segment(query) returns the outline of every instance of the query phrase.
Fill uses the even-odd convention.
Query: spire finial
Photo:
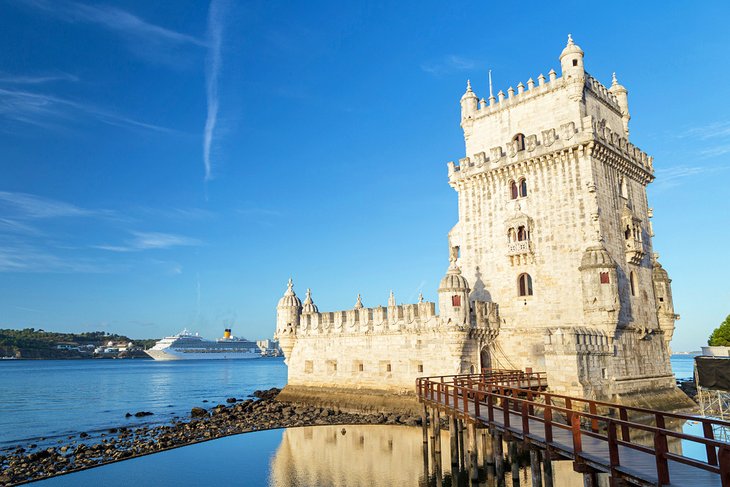
[[[423,303],[424,299],[422,293],[423,292],[419,292],[418,303]]]
[[[468,79],[467,82],[467,92],[472,91],[472,88],[470,83],[470,79]]]
[[[357,296],[357,300],[355,305],[355,309],[359,309],[363,308],[363,306],[361,296],[359,293]]]
[[[393,291],[391,289],[388,301],[388,306],[396,306],[396,303]]]
[[[617,77],[615,72],[613,72],[612,75],[612,86],[614,86],[618,84]]]
[[[569,32],[568,37],[567,45],[573,45],[574,43],[573,38],[572,40],[572,36]]]
[[[494,97],[493,94],[492,80],[491,69],[488,71],[489,81],[489,94],[491,100]]]

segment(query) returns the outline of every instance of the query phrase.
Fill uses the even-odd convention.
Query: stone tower
[[[448,165],[449,183],[458,193],[459,221],[449,234],[451,253],[458,256],[457,264],[472,287],[470,301],[494,302],[499,306],[500,331],[490,358],[493,366],[507,368],[532,368],[548,371],[550,386],[556,391],[643,404],[646,391],[670,401],[676,399],[668,345],[678,316],[673,311],[669,277],[654,256],[646,187],[654,178],[652,159],[628,141],[629,116],[627,90],[614,78],[608,89],[584,70],[584,51],[570,38],[559,58],[562,72],[560,78],[553,70],[528,81],[479,103],[470,82],[461,100],[461,125],[465,137],[466,157]]]
[[[418,411],[413,387],[416,377],[471,373],[485,367],[547,371],[550,389],[555,392],[658,408],[676,409],[691,406],[689,399],[676,388],[670,366],[669,344],[677,317],[674,311],[669,278],[653,251],[646,187],[654,178],[651,158],[628,141],[628,92],[614,77],[610,89],[585,72],[583,51],[569,38],[560,58],[561,76],[552,70],[495,96],[480,100],[469,82],[459,104],[467,157],[447,164],[449,183],[458,192],[458,221],[449,234],[450,265],[438,288],[439,315],[433,302],[398,304],[391,290],[386,306],[365,307],[359,294],[353,309],[320,312],[308,291],[303,304],[295,294],[291,280],[277,307],[277,336],[288,363],[288,383],[279,397],[283,400],[362,409]]]

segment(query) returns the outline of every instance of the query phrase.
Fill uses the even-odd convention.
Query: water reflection
[[[484,469],[484,460],[481,451],[479,457],[479,481],[471,484],[468,470],[457,467],[452,469],[448,431],[442,431],[441,438],[442,452],[436,457],[431,449],[425,450],[420,427],[368,425],[363,426],[326,426],[295,428],[285,430],[280,444],[271,460],[269,485],[279,487],[295,485],[305,487],[325,486],[342,487],[409,485],[422,487],[431,486],[442,487],[475,485],[494,487],[501,485],[520,486],[531,486],[530,463],[529,455],[526,451],[519,454],[519,463],[513,477],[511,466],[507,463],[504,479],[497,478],[494,467]],[[554,486],[576,487],[583,486],[582,475],[575,473],[570,461],[552,461]]]
[[[451,465],[449,431],[441,431],[441,454],[434,456],[432,448],[424,449],[421,429],[417,427],[378,425],[357,426],[318,426],[266,431],[237,435],[129,460],[43,481],[38,484],[50,487],[87,485],[122,486],[173,485],[181,487],[207,485],[242,485],[280,487],[350,487],[381,487],[400,486],[429,487],[480,486],[485,487],[532,487],[529,451],[518,449],[518,461],[513,468],[505,459],[503,476],[497,476],[494,465],[486,467],[482,446],[479,442],[477,481],[470,482],[470,471]],[[572,462],[564,460],[550,462],[552,469],[552,485],[556,487],[580,487],[584,485],[582,474],[574,472]],[[542,464],[543,485],[548,487],[548,473]],[[502,449],[506,456],[511,447],[505,443]],[[606,479],[601,479],[598,485],[605,485]]]

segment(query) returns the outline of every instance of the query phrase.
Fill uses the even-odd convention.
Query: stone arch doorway
[[[481,348],[480,355],[480,369],[492,369],[491,359],[491,355],[489,349],[487,345],[486,345]]]

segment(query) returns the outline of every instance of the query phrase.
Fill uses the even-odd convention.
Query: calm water
[[[128,360],[72,360],[44,361],[6,360],[0,362],[0,448],[20,444],[22,440],[63,436],[84,431],[91,432],[111,427],[166,422],[176,415],[188,415],[193,406],[211,406],[223,402],[229,397],[244,398],[255,390],[282,387],[286,382],[286,367],[281,358],[264,358],[251,360],[203,360],[166,362],[140,359]],[[155,414],[144,418],[124,418],[127,411],[133,414],[138,411],[149,411]]]
[[[73,487],[81,485],[100,485],[111,487],[173,485],[177,486],[232,485],[281,487],[327,487],[332,486],[377,487],[442,486],[468,485],[468,476],[463,472],[457,476],[461,481],[452,480],[448,431],[442,435],[441,467],[436,467],[423,454],[421,429],[417,427],[369,425],[365,426],[345,426],[332,426],[303,427],[242,434],[133,459],[39,482],[39,487]],[[583,487],[582,475],[573,472],[571,461],[553,462],[556,487]],[[531,485],[529,469],[521,468],[519,486],[526,487]],[[497,482],[484,476],[482,486],[495,486]],[[505,485],[514,485],[508,472]],[[444,481],[436,483],[436,474]]]
[[[227,397],[244,398],[255,390],[282,387],[286,382],[286,367],[281,358],[256,360],[210,361],[187,361],[163,362],[147,360],[12,361],[0,361],[0,448],[21,444],[26,440],[36,441],[39,437],[60,438],[73,433],[97,431],[111,427],[167,422],[175,416],[186,416],[193,406],[210,406],[224,402]],[[672,366],[677,377],[692,377],[693,358],[688,356],[672,356]],[[144,418],[124,418],[127,411],[133,414],[138,411],[150,411],[155,415]]]

